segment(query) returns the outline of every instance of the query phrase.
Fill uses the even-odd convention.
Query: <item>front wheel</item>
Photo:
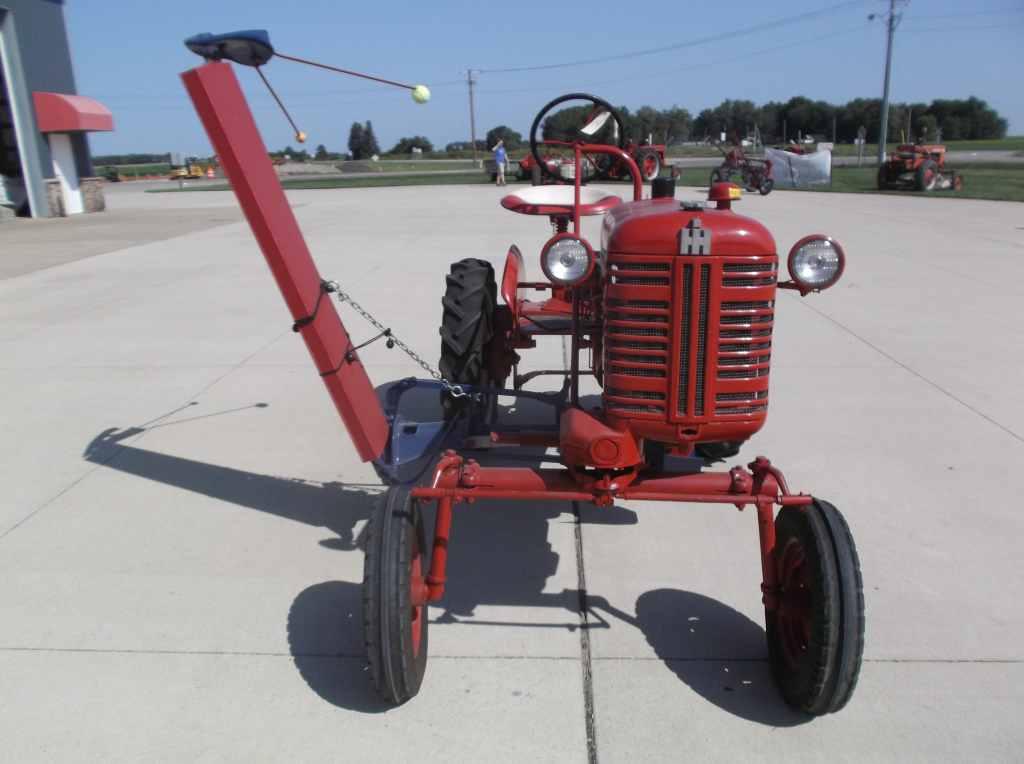
[[[391,487],[374,512],[368,527],[364,566],[363,599],[364,635],[371,678],[376,689],[384,700],[395,705],[404,703],[416,695],[421,686],[427,663],[428,631],[427,594],[425,578],[427,571],[423,523],[418,501],[410,497],[408,486]]]
[[[925,160],[918,168],[915,174],[915,183],[918,191],[931,191],[935,189],[938,178],[937,166],[935,162],[931,160]]]
[[[862,660],[864,637],[864,604],[862,580],[857,552],[847,524],[837,509],[826,502],[816,499],[811,505],[783,507],[775,521],[776,541],[773,555],[779,589],[776,610],[766,612],[767,636],[770,660],[775,679],[786,702],[794,708],[814,716],[834,712],[844,707],[855,689]]]
[[[728,182],[728,177],[724,175],[722,171],[716,168],[716,169],[712,171],[709,180],[709,184],[712,185],[722,182]]]
[[[640,170],[644,180],[650,181],[659,176],[661,169],[661,160],[657,152],[652,149],[646,149],[638,152],[635,160]]]

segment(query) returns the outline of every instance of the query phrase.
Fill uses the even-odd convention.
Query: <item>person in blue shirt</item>
[[[496,185],[501,186],[506,185],[505,180],[505,170],[507,162],[507,154],[503,140],[499,139],[496,145],[491,149],[494,154],[496,169]]]

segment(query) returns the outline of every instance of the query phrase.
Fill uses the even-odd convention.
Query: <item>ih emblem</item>
[[[703,228],[700,218],[694,217],[680,232],[680,254],[687,255],[710,255],[711,243],[711,231]]]

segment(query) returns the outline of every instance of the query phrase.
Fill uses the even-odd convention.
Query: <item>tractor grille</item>
[[[733,256],[684,255],[668,258],[612,255],[608,257],[609,278],[605,295],[605,406],[611,414],[676,423],[741,420],[756,430],[767,408],[774,302],[778,269],[776,257],[745,261]]]

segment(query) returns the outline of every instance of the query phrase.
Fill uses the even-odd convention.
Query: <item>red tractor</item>
[[[544,183],[554,183],[573,180],[576,166],[574,157],[562,146],[558,146],[556,141],[552,141],[543,156],[533,150],[519,162],[519,178],[530,179],[535,186]],[[639,167],[643,180],[652,181],[659,176],[665,165],[665,146],[660,144],[641,144],[625,139],[625,127],[616,111],[616,118],[611,122],[603,121],[595,128],[595,133],[589,137],[593,138],[608,124],[613,128],[610,132],[612,142]],[[618,155],[613,156],[606,153],[594,152],[584,154],[580,164],[582,170],[581,177],[583,182],[602,179],[617,180],[631,180],[629,168]],[[535,124],[532,129],[535,135],[539,126]],[[589,125],[593,121],[585,120]]]
[[[956,172],[948,169],[945,164],[947,148],[943,145],[923,144],[902,144],[889,154],[888,159],[879,167],[877,181],[879,190],[915,189],[921,191],[946,190],[950,189],[958,191],[963,188],[963,177]]]
[[[734,177],[738,176],[742,187],[748,191],[756,191],[763,195],[769,194],[775,185],[771,175],[772,162],[766,159],[758,159],[747,157],[741,145],[735,144],[727,151],[719,144],[715,144],[723,155],[723,161],[721,165],[713,170],[710,176],[710,185],[725,182],[733,182]]]
[[[268,59],[266,34],[247,32],[188,41],[208,62],[182,77],[304,341],[361,458],[373,463],[389,489],[367,528],[364,579],[364,631],[371,679],[387,702],[401,705],[420,692],[427,664],[430,605],[444,598],[449,548],[459,540],[452,505],[497,499],[521,501],[525,513],[538,501],[588,502],[609,513],[617,501],[659,501],[752,509],[757,522],[768,656],[783,699],[811,716],[837,711],[849,701],[857,682],[864,642],[864,604],[858,556],[848,526],[831,502],[791,490],[781,470],[764,457],[724,470],[707,469],[713,458],[729,455],[761,428],[767,415],[777,289],[793,289],[804,295],[832,287],[843,273],[845,255],[836,240],[816,233],[796,241],[785,259],[791,280],[779,281],[779,249],[765,226],[732,210],[741,190],[723,182],[712,186],[707,201],[676,201],[672,178],[657,179],[651,198],[643,198],[642,171],[622,147],[586,142],[606,119],[621,119],[609,103],[592,96],[572,93],[544,106],[530,131],[531,154],[539,163],[541,148],[569,150],[578,169],[589,155],[606,155],[628,168],[633,185],[628,199],[573,182],[522,188],[500,200],[505,210],[549,220],[554,232],[538,253],[544,280],[526,280],[524,254],[512,244],[499,282],[488,260],[462,260],[452,265],[442,303],[440,371],[435,371],[363,310],[384,338],[411,353],[433,378],[393,382],[379,398],[329,295],[352,299],[318,273],[275,174],[233,69],[224,59],[250,65]],[[594,107],[575,141],[538,141],[537,125],[550,110],[568,100],[582,100]],[[570,348],[565,369],[520,371],[520,354],[554,338]],[[553,414],[535,425],[514,426],[498,419],[497,399],[532,400]],[[437,417],[427,422],[407,418],[401,402],[414,389],[441,396]],[[518,467],[489,464],[488,448],[501,444],[504,464],[515,461],[517,447],[545,447],[544,468],[525,450]],[[603,216],[600,242],[587,240],[580,226],[586,216]],[[554,375],[563,383],[549,392],[527,391],[527,382]],[[602,389],[599,397],[581,394],[581,379],[591,376]]]

